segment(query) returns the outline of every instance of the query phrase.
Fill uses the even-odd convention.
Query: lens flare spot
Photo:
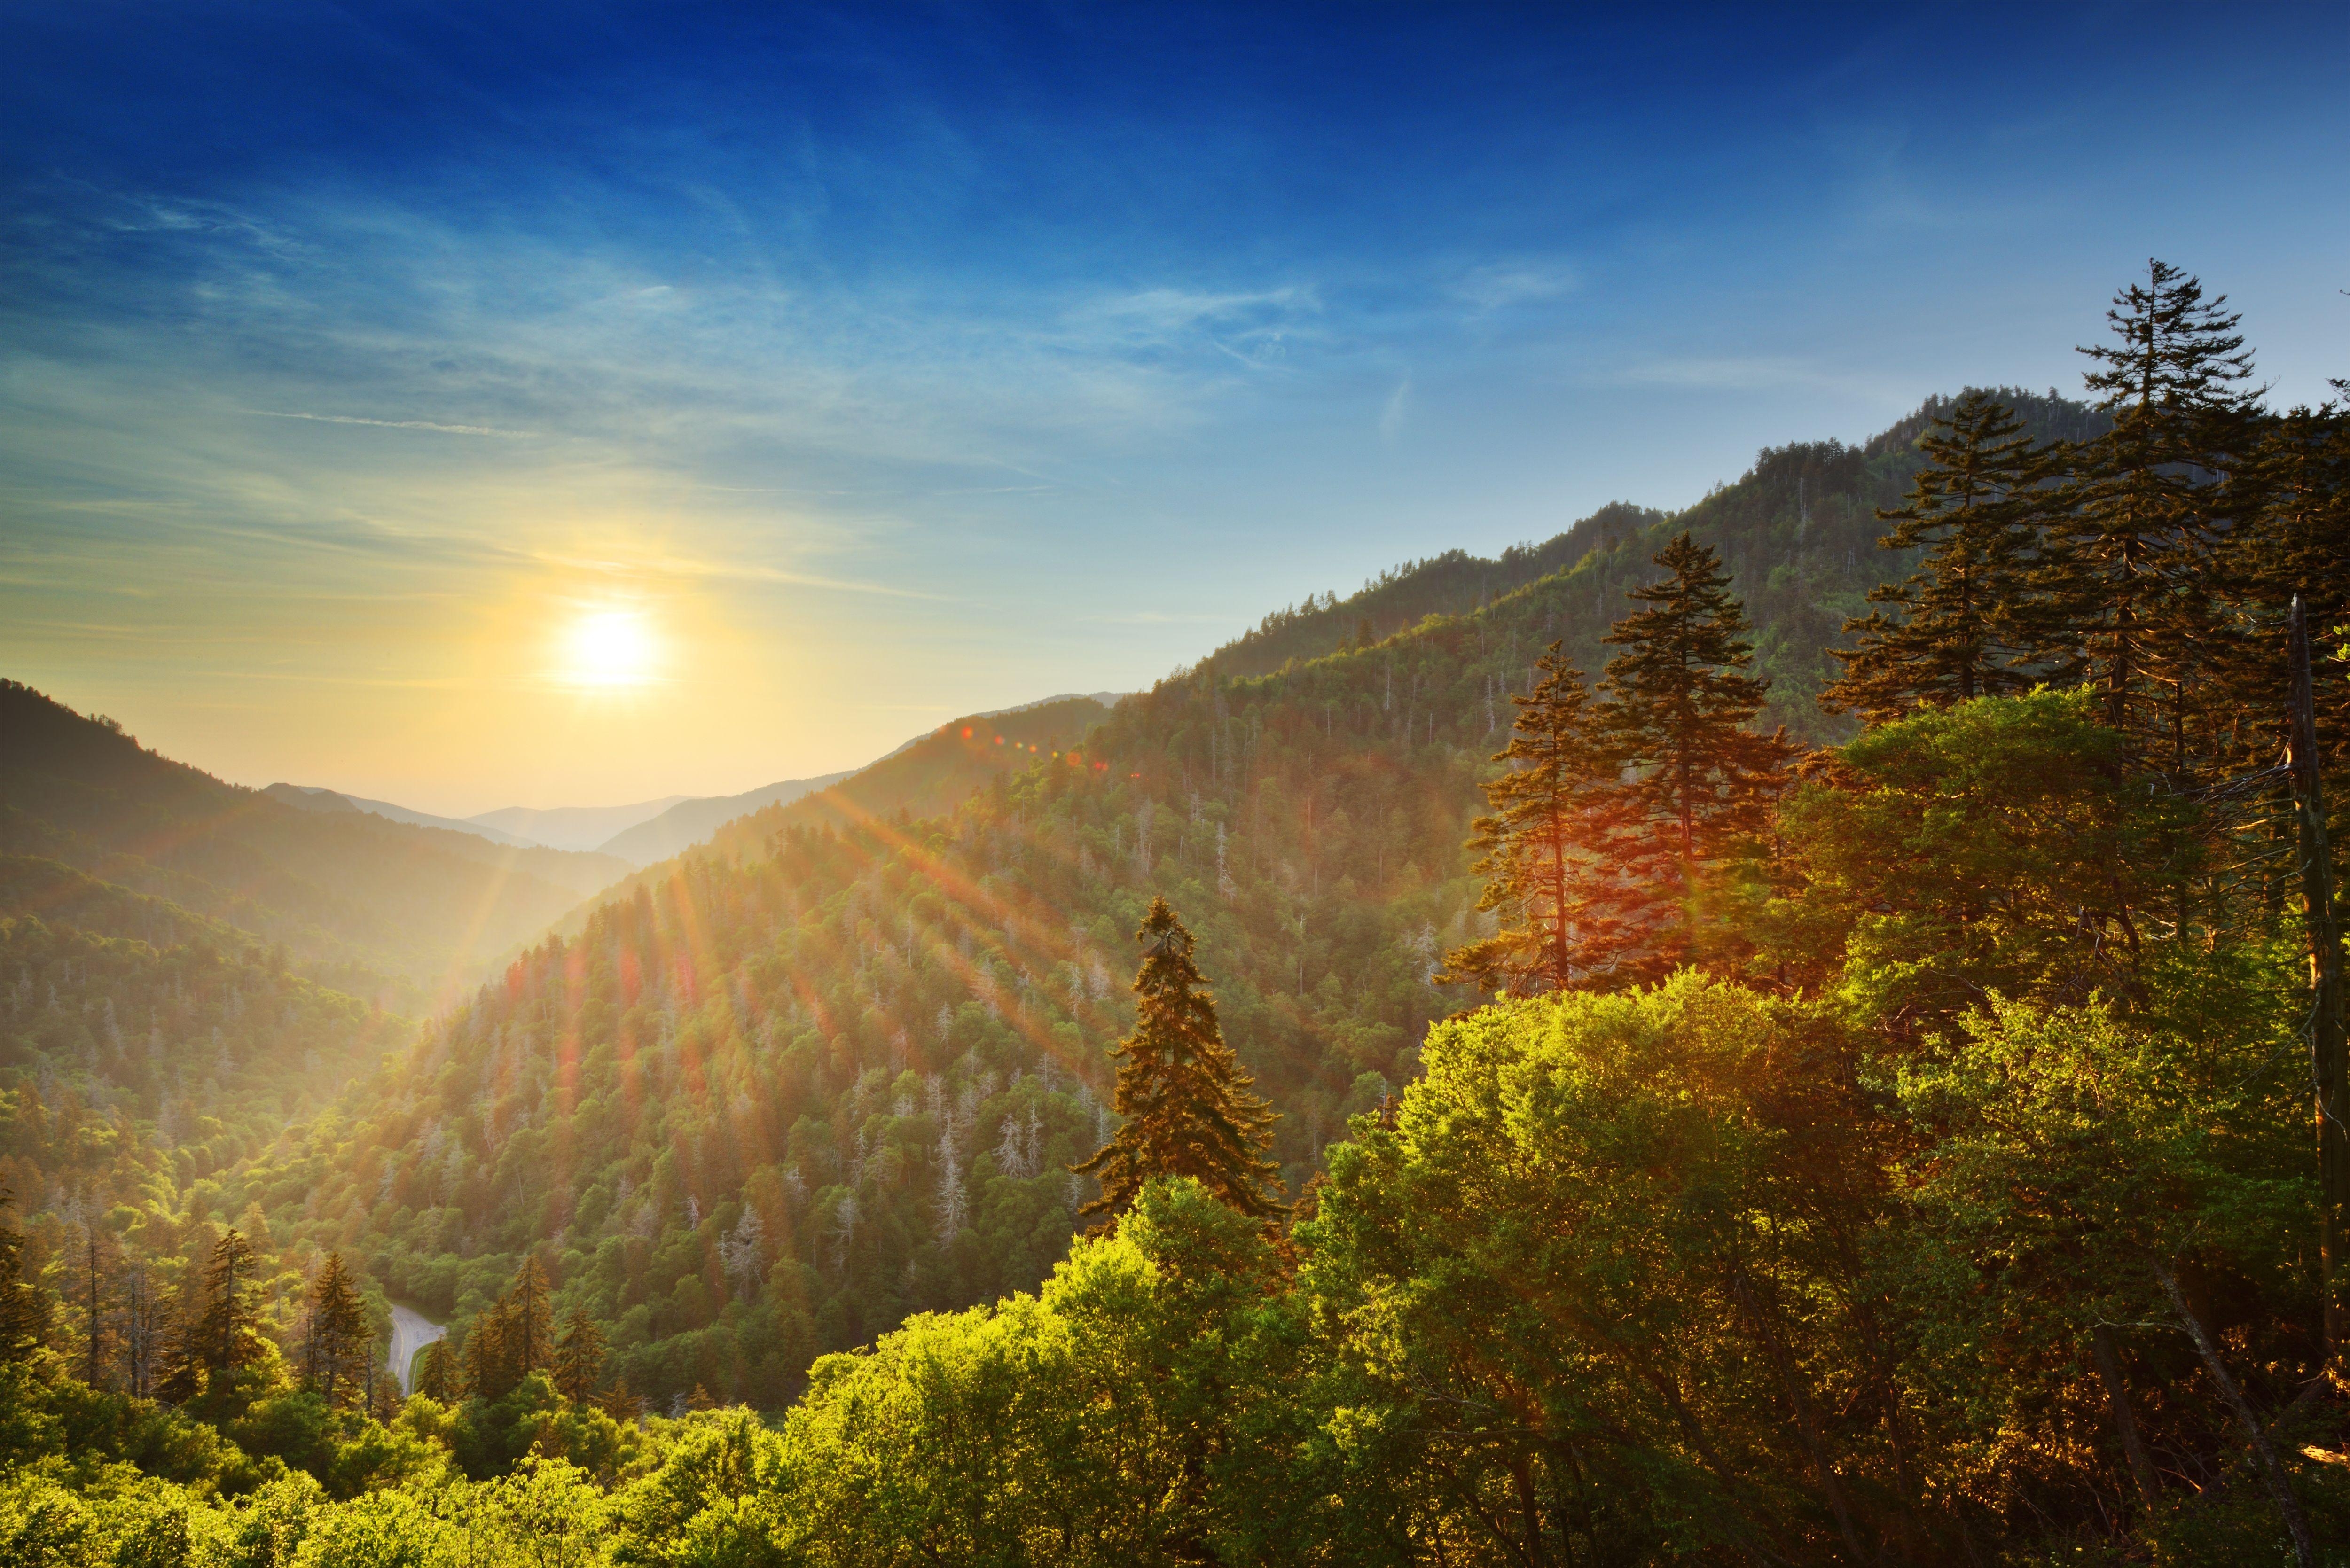
[[[585,687],[609,688],[643,685],[654,680],[660,649],[645,615],[631,609],[608,608],[589,611],[574,623],[566,639],[566,676],[572,684]]]

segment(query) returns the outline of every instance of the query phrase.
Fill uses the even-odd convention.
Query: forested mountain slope
[[[702,1386],[768,1403],[785,1396],[808,1352],[858,1343],[910,1311],[973,1300],[1038,1277],[1089,1189],[1059,1172],[1101,1132],[1104,1050],[1124,1027],[1129,936],[1152,894],[1168,896],[1196,930],[1229,1038],[1282,1114],[1274,1152],[1294,1191],[1355,1114],[1413,1075],[1426,1026],[1476,998],[1433,983],[1440,953],[1486,929],[1464,846],[1481,778],[1548,642],[1596,672],[1627,587],[1650,580],[1667,519],[1627,511],[1603,514],[1573,562],[1480,605],[1252,680],[1225,675],[1213,659],[1115,708],[1072,702],[951,725],[835,789],[728,824],[705,848],[640,874],[442,1026],[354,1106],[285,1190],[303,1192],[334,1242],[373,1260],[393,1290],[462,1316],[483,1303],[525,1248],[548,1243],[567,1295],[611,1324],[632,1388],[664,1400]],[[1830,444],[1777,451],[1695,514],[1780,607],[1779,662],[1817,682],[1842,582],[1855,607],[1889,563],[1838,541],[1876,537],[1861,497],[1890,492],[1912,458]]]
[[[633,867],[671,857],[702,840],[726,822],[770,805],[782,805],[853,776],[847,771],[806,779],[785,781],[732,796],[691,798],[676,803],[650,819],[620,831],[599,846],[599,854],[624,860]]]
[[[627,874],[635,863],[610,854],[557,849],[519,840],[494,828],[416,813],[385,803],[358,799],[330,790],[278,784],[268,786],[260,793],[296,808],[330,815],[366,815],[409,826],[435,836],[428,841],[440,851],[490,865],[520,870],[547,883],[571,889],[584,899]]]
[[[1824,739],[1844,732],[1813,701],[1835,670],[1825,655],[1846,618],[1863,612],[1868,588],[1905,574],[1912,562],[1875,547],[1883,529],[1874,514],[1898,502],[1920,463],[1914,441],[1955,400],[1939,397],[1857,447],[1832,440],[1764,450],[1747,473],[1677,514],[1617,503],[1603,508],[1543,544],[1518,545],[1490,560],[1455,551],[1396,568],[1342,599],[1333,593],[1279,612],[1202,660],[1198,672],[1229,679],[1262,675],[1359,643],[1385,639],[1430,615],[1462,616],[1547,576],[1626,549],[1640,566],[1668,535],[1684,530],[1724,555],[1758,633],[1758,662],[1775,686],[1768,718],[1807,738]],[[2038,441],[2088,440],[2110,426],[2109,418],[2072,399],[2008,388],[1998,392]],[[1613,614],[1596,595],[1587,617],[1600,622]],[[1611,587],[1619,579],[1606,576],[1593,587]]]
[[[398,1031],[196,916],[41,859],[5,867],[7,992],[0,1179],[44,1189],[25,1231],[0,1224],[0,1460],[41,1479],[0,1495],[0,1540],[85,1509],[91,1540],[310,1536],[296,1562],[480,1536],[519,1559],[604,1539],[616,1561],[1297,1562],[2289,1560],[2314,1568],[2350,1520],[2338,1382],[2349,1299],[2296,1061],[2340,1082],[2340,1018],[2321,997],[2350,794],[2315,804],[2350,751],[2350,427],[2335,410],[2258,410],[2230,317],[2160,263],[2116,306],[2123,350],[2198,369],[2160,397],[2118,370],[2113,431],[2045,463],[1991,399],[1968,399],[1935,431],[1902,528],[1927,553],[1853,643],[1835,696],[1866,729],[1812,757],[1757,729],[1739,597],[1760,606],[1780,711],[1818,682],[1840,588],[1861,566],[1862,500],[1910,460],[1902,442],[1783,448],[1681,519],[1621,512],[1555,571],[1248,677],[1205,663],[1102,711],[1046,706],[952,724],[833,793],[742,817],[540,940],[302,1127],[324,1075]],[[405,1407],[335,1374],[394,1294],[456,1329]],[[1094,1187],[1074,1164],[1118,1182],[1115,1229],[1072,1245]],[[179,1360],[151,1385],[135,1345],[161,1323]],[[774,1423],[691,1414],[726,1401],[791,1409]]]
[[[536,874],[542,863],[577,868],[557,851],[495,846],[467,834],[413,826],[360,813],[322,813],[296,808],[155,754],[109,723],[84,717],[12,680],[0,685],[0,823],[8,854],[44,856],[227,922],[303,960],[373,968],[418,999],[537,932],[580,900],[577,888]]]

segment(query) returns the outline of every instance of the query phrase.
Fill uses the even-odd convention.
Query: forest
[[[2341,947],[2350,784],[2350,413],[2267,407],[2227,301],[2158,262],[2117,293],[2082,398],[1969,389],[1865,442],[1785,446],[1679,514],[1620,504],[1492,561],[1452,551],[1287,609],[1145,692],[957,723],[834,789],[751,815],[577,907],[550,877],[234,791],[12,682],[0,786],[0,1558],[36,1564],[841,1563],[2350,1563],[2350,1159]],[[389,1365],[394,1308],[448,1329],[409,1366]],[[432,909],[491,908],[460,951]],[[452,1001],[442,976],[494,954],[494,971]]]

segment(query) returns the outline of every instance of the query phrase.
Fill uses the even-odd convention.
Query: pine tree
[[[260,1340],[255,1312],[251,1298],[251,1280],[257,1265],[253,1248],[242,1232],[230,1229],[217,1241],[203,1278],[203,1303],[192,1337],[197,1356],[210,1374],[232,1373],[250,1364],[259,1355]]]
[[[1614,743],[1625,763],[1645,771],[1632,786],[1651,815],[1667,826],[1682,865],[1689,869],[1721,852],[1726,841],[1759,829],[1792,746],[1779,735],[1759,735],[1743,727],[1762,708],[1768,684],[1745,673],[1752,662],[1742,604],[1731,593],[1717,554],[1682,533],[1652,559],[1672,575],[1659,582],[1630,590],[1629,597],[1648,607],[1616,623],[1604,642],[1625,650],[1607,664],[1600,689],[1610,702]]]
[[[1845,622],[1844,632],[1859,635],[1856,649],[1830,650],[1845,666],[1843,676],[1822,691],[1820,701],[1829,711],[1855,711],[1881,723],[1925,705],[1944,706],[1986,695],[2007,695],[2029,690],[2038,677],[2033,661],[2052,638],[2033,581],[2041,566],[2038,482],[2046,462],[2011,410],[1982,390],[1971,390],[1917,443],[1927,459],[1903,506],[1877,513],[1896,525],[1878,543],[1886,550],[1925,549],[1921,569],[1903,582],[1871,588],[1868,601],[1891,608]]]
[[[27,1359],[45,1342],[48,1325],[48,1300],[36,1282],[25,1279],[25,1236],[12,1225],[0,1219],[0,1363],[16,1363]],[[13,1191],[0,1184],[0,1210],[5,1210],[13,1198]]]
[[[505,1397],[534,1372],[551,1368],[555,1342],[546,1278],[536,1257],[526,1254],[508,1289],[479,1315],[467,1336],[464,1353],[467,1392],[492,1402]]]
[[[597,1402],[598,1408],[617,1421],[634,1422],[643,1414],[643,1404],[629,1388],[625,1374],[616,1379]]]
[[[592,1398],[605,1359],[606,1348],[603,1335],[583,1308],[576,1308],[567,1315],[555,1350],[554,1382],[565,1397],[576,1403],[587,1403]]]
[[[1253,1081],[1222,1037],[1213,1002],[1192,960],[1193,938],[1163,898],[1156,897],[1137,935],[1145,951],[1134,989],[1139,998],[1135,1029],[1111,1051],[1119,1061],[1114,1103],[1124,1122],[1109,1142],[1072,1171],[1098,1178],[1103,1191],[1079,1212],[1121,1214],[1153,1176],[1193,1177],[1227,1206],[1252,1217],[1271,1218],[1282,1208],[1268,1188],[1278,1168],[1265,1158],[1275,1114],[1253,1090]]]
[[[427,1346],[416,1376],[416,1392],[442,1404],[453,1404],[463,1397],[461,1368],[445,1338],[435,1340]]]
[[[462,1385],[466,1395],[490,1400],[501,1398],[511,1392],[518,1380],[511,1373],[511,1364],[504,1345],[504,1298],[479,1313],[466,1334],[463,1344]]]
[[[2052,533],[2062,548],[2046,574],[2082,678],[2103,692],[2106,722],[2137,740],[2148,755],[2182,770],[2225,716],[2226,695],[2204,677],[2224,657],[2225,623],[2210,588],[2228,576],[2218,561],[2218,545],[2231,534],[2253,489],[2227,483],[2250,431],[2251,358],[2221,296],[2206,302],[2199,280],[2154,259],[2146,280],[2118,293],[2107,316],[2116,343],[2083,348],[2096,366],[2085,379],[2114,422],[2106,435],[2067,451],[2073,477],[2061,493]]]
[[[2230,736],[2235,757],[2230,773],[2264,767],[2274,751],[2274,714],[2282,708],[2289,680],[2281,627],[2293,598],[2300,596],[2314,636],[2336,647],[2350,643],[2350,411],[2332,404],[2297,409],[2266,422],[2251,467],[2261,497],[2258,518],[2242,545],[2225,553],[2237,568],[2241,590],[2265,630],[2241,640],[2223,684],[2241,724]],[[2319,658],[2312,667],[2316,739],[2330,771],[2350,763],[2350,660]],[[2350,833],[2335,841],[2350,848]]]
[[[1478,909],[1500,912],[1503,926],[1495,935],[1449,952],[1438,981],[1524,993],[1588,987],[1607,977],[1638,978],[1655,949],[1662,914],[1653,896],[1659,874],[1656,836],[1644,831],[1641,803],[1619,783],[1620,769],[1604,718],[1555,641],[1539,660],[1534,691],[1511,698],[1518,709],[1509,745],[1493,758],[1508,769],[1482,786],[1494,815],[1477,818],[1471,846],[1482,854],[1472,869],[1488,879]]]
[[[308,1292],[304,1355],[306,1382],[320,1389],[329,1407],[364,1400],[368,1391],[368,1368],[371,1360],[372,1331],[361,1302],[338,1253],[330,1253]]]

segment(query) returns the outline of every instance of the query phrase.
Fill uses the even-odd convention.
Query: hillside
[[[570,1299],[608,1323],[631,1388],[672,1401],[700,1384],[765,1405],[788,1397],[807,1354],[858,1344],[910,1311],[951,1306],[1035,1282],[1059,1251],[1090,1188],[1059,1171],[1105,1129],[1105,1049],[1127,1025],[1132,932],[1152,894],[1165,895],[1193,927],[1228,1038],[1281,1114],[1274,1151],[1290,1191],[1300,1191],[1353,1116],[1416,1075],[1428,1026],[1480,998],[1432,981],[1440,952],[1487,929],[1464,845],[1482,777],[1540,649],[1555,639],[1587,671],[1668,532],[1685,523],[1716,540],[1777,616],[1763,632],[1781,670],[1817,680],[1840,595],[1855,603],[1889,563],[1838,541],[1876,535],[1861,507],[1913,459],[1829,443],[1777,450],[1682,519],[1616,509],[1590,524],[1572,562],[1451,613],[1244,679],[1209,660],[1108,710],[1083,701],[954,723],[832,789],[733,821],[702,848],[639,874],[534,950],[373,1086],[293,1182],[400,1293],[463,1318],[480,1306],[522,1251],[546,1241]]]
[[[807,779],[785,781],[735,795],[681,800],[649,820],[625,829],[600,846],[600,853],[637,867],[670,857],[702,841],[725,823],[771,805],[783,805],[851,777],[851,772],[841,772]]]
[[[245,931],[263,945],[281,944],[298,961],[376,971],[410,1003],[534,933],[579,902],[579,889],[537,873],[562,864],[557,852],[494,846],[470,835],[396,823],[361,812],[325,813],[297,808],[149,752],[110,722],[84,717],[11,680],[0,686],[0,851],[57,859],[109,882],[158,896]]]
[[[1492,559],[1456,550],[1395,568],[1343,598],[1332,593],[1272,615],[1201,661],[1196,673],[1226,680],[1262,676],[1346,649],[1384,639],[1430,617],[1462,617],[1560,570],[1627,561],[1638,570],[1664,538],[1683,529],[1723,553],[1757,630],[1758,663],[1776,687],[1768,717],[1806,739],[1826,740],[1844,732],[1813,700],[1835,670],[1822,651],[1835,641],[1845,618],[1863,612],[1867,588],[1907,573],[1909,562],[1876,548],[1883,529],[1874,513],[1898,502],[1919,464],[1914,441],[1956,400],[1939,397],[1856,447],[1835,440],[1764,450],[1748,472],[1677,514],[1614,503],[1541,544],[1517,545]],[[2084,441],[2107,428],[2110,420],[2073,399],[2001,388],[2034,441]],[[1605,565],[1590,582],[1595,597],[1588,615],[1564,620],[1569,628],[1611,615],[1604,601],[1627,579]]]
[[[1669,521],[1653,519],[1478,606],[1244,679],[1203,664],[1116,704],[1057,703],[949,725],[834,790],[752,814],[589,907],[290,1133],[268,1111],[315,1112],[317,1065],[289,1044],[322,1030],[355,1062],[367,1020],[286,985],[254,949],[220,966],[212,927],[45,861],[15,863],[0,888],[89,929],[0,920],[22,970],[0,1073],[0,1179],[48,1183],[26,1248],[67,1282],[96,1208],[183,1279],[223,1215],[267,1245],[263,1322],[295,1345],[299,1280],[338,1251],[375,1314],[393,1296],[452,1321],[468,1386],[408,1407],[394,1432],[480,1480],[560,1453],[614,1492],[631,1540],[666,1541],[680,1511],[645,1499],[755,1461],[758,1515],[715,1503],[696,1520],[761,1561],[792,1551],[847,1563],[936,1532],[873,1515],[851,1472],[981,1489],[942,1558],[975,1561],[980,1533],[1046,1530],[1086,1498],[1102,1519],[1240,1520],[1267,1563],[1431,1517],[1475,1560],[1530,1560],[1546,1540],[1634,1542],[1646,1562],[1699,1526],[1783,1560],[1964,1559],[1960,1541],[2067,1539],[2121,1516],[2231,1561],[2269,1528],[2257,1493],[2210,1509],[2112,1449],[2102,1412],[2136,1406],[2148,1444],[2211,1479],[2235,1461],[2221,1356],[2296,1444],[2312,1513],[2350,1519],[2350,1490],[2322,1490],[2338,1417],[2285,1402],[2318,1365],[2304,1093],[2272,1069],[2300,1040],[2302,959],[2269,790],[2182,795],[2081,689],[1901,709],[1770,799],[1768,832],[1698,873],[1714,946],[1663,983],[1502,998],[1436,981],[1444,951],[1491,929],[1461,841],[1538,650],[1557,642],[1590,671]],[[1184,1181],[1152,1183],[1110,1234],[1076,1239],[1094,1184],[1068,1168],[1114,1130],[1107,1048],[1129,1028],[1133,930],[1157,898],[1182,911],[1227,1041],[1280,1115],[1271,1146],[1291,1209],[1266,1224]],[[1808,547],[1894,452],[1827,446],[1772,452],[1707,514],[1725,555],[1763,569],[1783,661],[1802,668]],[[374,1437],[266,1366],[192,1407],[244,1445],[334,1480]],[[2248,528],[2245,616],[2272,624],[2305,558],[2341,563],[2332,516],[2291,504]],[[1180,1447],[1068,1485],[1139,1408],[1246,1459],[1177,1488]],[[1513,1403],[1527,1389],[1602,1442],[1530,1464]],[[176,1052],[126,1037],[125,1012],[213,1028]],[[2273,650],[2225,670],[2230,711],[2274,687]],[[550,1325],[571,1313],[603,1342],[567,1373]],[[779,1412],[783,1429],[692,1411],[730,1401]],[[2242,737],[2214,730],[2200,765],[2236,767]],[[1128,1050],[1128,1066],[1176,1079],[1183,1056]],[[235,1113],[182,1134],[181,1096]],[[183,940],[167,973],[147,972],[155,931]],[[2340,711],[2343,673],[2329,654],[2322,711]],[[2092,1385],[2081,1338],[2111,1338]]]
[[[504,869],[517,870],[587,898],[627,874],[635,863],[607,853],[557,849],[527,842],[494,828],[407,810],[390,804],[349,796],[328,789],[277,784],[261,792],[295,808],[331,815],[359,813],[406,824],[433,836],[427,841],[441,851]]]
[[[505,807],[476,815],[464,820],[473,826],[490,828],[524,841],[580,851],[595,851],[611,838],[688,799],[682,795],[669,795],[659,799],[608,807]]]

